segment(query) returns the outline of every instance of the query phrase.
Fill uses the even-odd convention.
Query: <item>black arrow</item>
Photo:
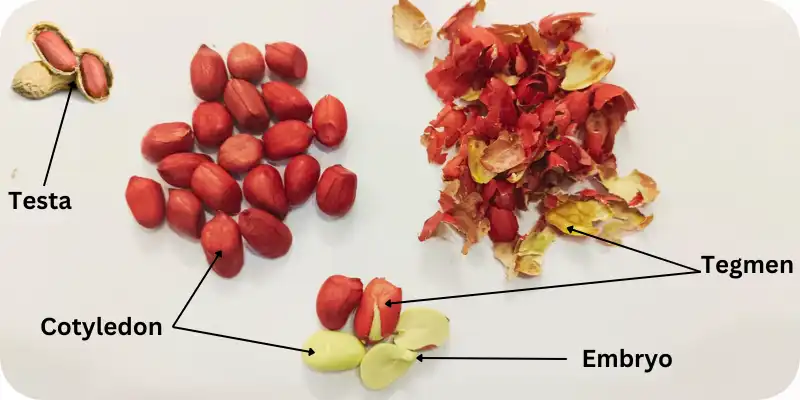
[[[568,358],[556,357],[439,357],[423,356],[423,354],[419,354],[416,359],[420,362],[423,362],[423,359],[459,360],[512,360],[535,361],[566,361]]]
[[[537,287],[495,291],[458,295],[435,297],[421,299],[407,300],[396,302],[389,300],[383,303],[389,307],[395,304],[442,300],[471,297],[531,291],[571,287],[594,285],[599,284],[651,279],[675,276],[689,275],[701,273],[701,271],[691,267],[669,260],[635,249],[577,230],[572,226],[568,226],[569,233],[576,232],[589,236],[607,243],[615,245],[671,264],[676,265],[689,270],[688,272],[683,272],[662,274],[623,278],[604,280],[563,284]]]
[[[307,353],[310,356],[316,353],[312,348],[307,349],[303,349],[286,346],[237,337],[187,328],[177,326],[179,320],[202,284],[218,259],[222,258],[222,251],[217,251],[214,258],[203,276],[186,303],[173,324],[172,323],[172,328],[177,330],[189,332],[238,341],[284,349]]]
[[[52,164],[57,145],[63,125],[65,117],[73,89],[76,87],[74,81],[70,86],[67,97],[65,105],[59,125],[57,134],[51,154],[43,184],[43,186],[46,186],[47,181]]]
[[[567,228],[570,233],[576,232],[588,236],[606,243],[627,249],[643,255],[644,255],[687,269],[696,273],[700,273],[701,271],[696,269],[673,261],[638,250],[603,238],[586,233],[576,229],[572,225]]]
[[[435,297],[421,299],[405,300],[397,302],[389,300],[385,304],[389,307],[395,304],[399,304],[429,301],[443,300],[461,298],[501,294],[562,288],[593,285],[607,283],[621,282],[659,278],[675,276],[692,275],[701,271],[689,271],[687,272],[681,272],[653,275],[614,279],[594,281],[563,284],[536,287],[495,291],[458,295]]]
[[[206,335],[249,343],[256,344],[301,352],[308,353],[309,356],[316,354],[314,350],[310,348],[308,350],[286,346],[269,343],[242,338],[219,334],[203,331],[187,328],[173,326],[174,329],[189,332]]]
[[[178,329],[177,326],[178,321],[181,317],[185,311],[195,295],[218,259],[222,257],[222,251],[218,251],[214,253],[215,257],[210,264],[208,268],[198,284],[190,296],[188,300],[179,314],[172,326],[174,329]]]

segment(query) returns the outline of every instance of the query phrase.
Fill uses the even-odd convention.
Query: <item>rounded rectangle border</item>
[[[2,21],[0,29],[5,25],[9,17],[19,8],[31,2],[33,0],[5,0],[0,3],[0,21]],[[780,7],[789,14],[794,21],[796,26],[800,26],[800,1],[794,0],[763,0],[772,3]],[[9,400],[33,400],[15,391],[5,378],[2,369],[2,365],[0,365],[0,399]],[[800,367],[798,365],[797,374],[793,382],[782,392],[769,400],[786,400],[800,398]]]

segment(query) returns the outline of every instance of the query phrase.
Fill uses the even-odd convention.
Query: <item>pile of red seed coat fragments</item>
[[[587,237],[571,228],[618,243],[625,232],[643,230],[652,220],[652,215],[644,215],[640,208],[656,199],[659,193],[654,179],[636,170],[624,177],[618,176],[614,151],[615,138],[628,113],[637,108],[634,100],[624,88],[602,81],[614,66],[616,60],[573,39],[585,19],[594,14],[582,12],[545,16],[537,24],[474,26],[474,18],[485,9],[485,2],[481,0],[474,4],[467,4],[446,21],[437,34],[438,38],[449,41],[449,52],[444,59],[434,59],[434,66],[426,75],[427,82],[445,105],[425,130],[422,139],[430,162],[443,165],[443,186],[439,198],[439,209],[424,224],[418,240],[423,241],[443,233],[443,227],[448,226],[464,237],[463,255],[487,233],[494,244],[495,257],[503,263],[509,277],[540,275],[543,254],[559,234]],[[401,0],[393,9],[395,36],[409,45],[422,49],[430,43],[432,30],[423,13],[406,0]],[[527,234],[520,235],[517,212],[528,210],[532,202],[541,216]],[[594,189],[575,190],[578,185]]]
[[[126,188],[126,201],[135,220],[144,228],[157,228],[165,221],[176,233],[199,240],[208,261],[219,276],[233,279],[244,266],[244,240],[256,254],[268,258],[278,258],[288,253],[293,242],[293,235],[283,220],[293,207],[299,207],[315,193],[315,201],[321,212],[333,217],[341,217],[350,211],[355,201],[357,188],[357,175],[340,164],[329,166],[321,172],[320,162],[306,152],[314,139],[329,150],[339,147],[348,132],[347,113],[341,101],[332,95],[323,96],[313,107],[305,95],[293,85],[306,77],[308,66],[306,55],[298,46],[285,41],[267,44],[263,54],[253,44],[239,43],[230,50],[226,62],[219,53],[205,45],[200,46],[191,61],[189,74],[194,94],[202,100],[193,112],[191,124],[180,121],[159,123],[148,129],[141,142],[141,153],[147,160],[158,164],[157,170],[163,181],[175,187],[169,189],[166,201],[162,185],[153,179],[132,175]],[[288,160],[283,176],[273,165],[261,162],[265,158],[273,162]],[[195,144],[217,152],[216,162],[206,154],[195,151]],[[268,68],[273,80],[262,84]],[[213,218],[206,222],[206,209],[213,213]],[[251,207],[242,210],[243,197]],[[234,135],[234,126],[240,131]]]

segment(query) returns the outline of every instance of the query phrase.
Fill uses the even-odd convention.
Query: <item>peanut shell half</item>
[[[77,86],[86,99],[94,103],[106,101],[110,95],[113,84],[114,76],[109,62],[104,58],[102,54],[95,50],[91,49],[77,49],[75,53],[79,61],[84,54],[91,54],[98,58],[103,65],[106,77],[107,88],[107,92],[105,96],[98,97],[96,98],[88,93],[85,85],[84,78],[80,63],[79,62],[78,70],[75,81]]]
[[[38,34],[45,31],[52,31],[61,37],[61,38],[71,50],[75,48],[70,40],[54,22],[42,21],[33,26],[28,33],[27,38],[32,44],[39,58],[44,64],[53,74],[66,76],[76,74],[77,71],[61,71],[48,62],[45,56],[37,44],[35,40]]]
[[[45,98],[59,91],[68,89],[74,80],[74,75],[60,75],[52,73],[42,61],[34,61],[23,65],[15,74],[12,80],[12,90],[26,98],[36,100]]]

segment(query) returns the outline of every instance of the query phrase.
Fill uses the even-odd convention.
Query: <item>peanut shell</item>
[[[74,75],[61,75],[55,74],[48,69],[44,62],[40,61],[34,61],[24,65],[17,71],[12,80],[12,90],[26,98],[36,100],[47,97],[59,91],[68,89],[74,81]]]
[[[72,71],[61,71],[48,62],[42,51],[36,43],[35,38],[36,40],[37,35],[45,31],[52,31],[61,37],[70,50],[75,49],[68,37],[65,36],[57,25],[51,22],[43,21],[33,26],[28,33],[28,39],[32,44],[39,58],[50,71],[54,74],[67,76],[76,74],[77,69]]]
[[[106,76],[107,90],[106,95],[98,98],[94,97],[87,92],[82,71],[80,63],[79,66],[77,76],[75,80],[78,88],[85,97],[90,101],[95,103],[107,100],[110,95],[113,84],[113,73],[110,64],[98,51],[91,49],[79,49],[75,51],[75,53],[79,60],[85,54],[91,54],[98,58],[103,65]]]

